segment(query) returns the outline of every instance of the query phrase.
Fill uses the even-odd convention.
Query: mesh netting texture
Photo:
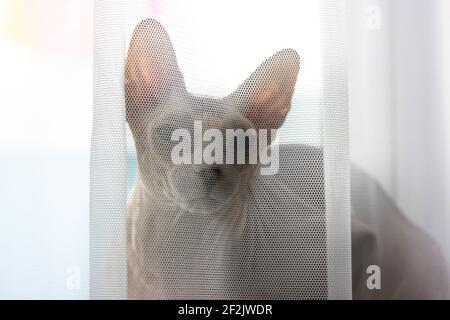
[[[124,202],[125,180],[120,176],[120,205],[112,216],[107,213],[109,194],[105,198],[104,210],[96,206],[90,213],[96,216],[91,234],[97,236],[91,244],[91,255],[97,256],[90,265],[96,272],[91,280],[92,297],[117,297],[137,299],[320,299],[349,297],[350,279],[348,193],[348,177],[343,169],[347,160],[345,153],[346,141],[345,113],[339,113],[345,106],[345,91],[331,92],[324,81],[312,91],[323,98],[298,97],[300,66],[300,56],[297,49],[279,47],[263,59],[241,80],[217,90],[221,83],[195,90],[195,73],[185,67],[191,53],[189,38],[180,45],[173,42],[170,30],[155,18],[145,18],[129,24],[132,29],[129,40],[125,35],[116,43],[127,44],[126,54],[122,60],[122,87],[113,88],[123,94],[124,100],[114,100],[122,107],[115,112],[121,114],[128,127],[128,150],[116,150],[121,160],[128,159],[128,200]],[[335,73],[341,66],[338,58],[333,65],[323,64],[322,74]],[[301,121],[316,123],[317,130],[297,130]],[[117,119],[117,136],[124,138],[122,123]],[[307,108],[309,103],[315,111],[299,113],[298,108]],[[312,141],[301,140],[308,132]],[[106,293],[111,287],[116,288],[113,295]],[[99,121],[110,121],[104,113]],[[113,176],[117,169],[104,170]],[[330,48],[322,48],[321,54],[326,54]],[[109,231],[107,226],[115,224],[115,229]],[[101,176],[91,182],[96,185]]]

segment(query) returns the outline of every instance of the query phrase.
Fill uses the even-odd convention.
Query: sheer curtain
[[[393,276],[412,282],[422,282],[420,288],[411,285],[409,293],[401,292],[404,297],[448,297],[449,277],[433,277],[433,273],[444,273],[443,269],[447,268],[450,255],[450,156],[449,46],[450,42],[449,31],[450,9],[448,1],[397,0],[393,1],[347,1],[348,45],[350,136],[350,152],[352,164],[352,197],[353,215],[371,227],[377,238],[380,258],[374,260],[386,265],[386,282],[394,282]],[[409,222],[419,228],[412,231],[406,226]],[[394,265],[387,263],[388,256],[396,261]],[[400,215],[407,219],[401,221]]]
[[[123,84],[125,58],[133,29],[141,19],[152,17],[164,24],[173,40],[189,90],[202,95],[222,96],[233,90],[265,59],[280,49],[292,47],[300,54],[301,67],[290,112],[276,139],[280,146],[280,177],[263,181],[268,188],[259,190],[266,208],[260,211],[268,216],[276,212],[286,220],[267,220],[280,229],[274,242],[280,250],[272,250],[270,242],[265,244],[264,262],[285,258],[284,273],[278,271],[276,262],[272,266],[273,274],[283,274],[274,282],[283,298],[352,298],[367,298],[449,298],[450,224],[450,0],[369,0],[231,1],[187,1],[161,0],[99,1],[78,0],[0,0],[0,111],[0,142],[2,149],[0,164],[0,254],[0,298],[127,298],[127,266],[126,219],[127,201],[136,179],[136,156],[132,137],[126,124]],[[313,210],[321,215],[317,225],[307,224]],[[374,266],[380,270],[380,288],[372,278]],[[291,280],[296,271],[303,282]],[[283,279],[291,279],[283,292]],[[292,237],[285,241],[286,230]]]
[[[282,49],[292,48],[299,53],[301,62],[300,75],[292,99],[291,110],[277,137],[276,143],[280,145],[280,171],[274,177],[260,178],[250,200],[248,230],[241,250],[235,256],[225,257],[223,263],[212,262],[211,272],[204,273],[207,263],[198,263],[180,273],[177,268],[190,261],[192,248],[184,245],[190,241],[183,233],[195,237],[199,231],[209,233],[197,227],[192,231],[188,220],[171,249],[186,257],[172,269],[162,268],[161,278],[154,280],[163,284],[156,291],[165,296],[202,297],[237,297],[351,299],[350,202],[348,151],[348,121],[345,46],[345,2],[317,0],[271,2],[267,1],[241,2],[228,0],[213,4],[209,1],[138,1],[126,3],[97,1],[95,12],[94,126],[93,131],[91,178],[91,298],[125,298],[127,286],[127,262],[126,224],[126,194],[130,204],[137,180],[152,172],[153,162],[140,163],[134,140],[125,121],[124,88],[124,63],[133,31],[142,19],[155,18],[167,31],[188,91],[198,96],[225,97],[233,92],[261,62]],[[232,261],[245,255],[243,262],[251,268],[247,272]],[[165,260],[164,256],[150,255],[142,264]],[[148,50],[152,50],[152,34],[149,30],[143,39],[149,39]],[[198,249],[198,256],[211,254],[207,247]],[[266,240],[254,240],[262,229]],[[168,211],[164,207],[154,214],[164,216]],[[141,57],[130,55],[128,61],[140,61]],[[276,78],[280,68],[269,76]],[[193,190],[202,187],[191,182]],[[149,247],[159,249],[157,244],[149,243]],[[227,270],[236,268],[236,272],[228,274]],[[156,109],[163,114],[169,110]],[[198,272],[206,276],[197,278]],[[178,115],[171,115],[174,122]],[[255,290],[249,290],[247,283]]]
[[[448,298],[450,284],[448,274],[450,245],[449,166],[449,94],[446,89],[449,83],[449,47],[448,1],[395,0],[365,1],[334,1],[300,2],[295,8],[289,3],[277,3],[276,9],[269,3],[236,7],[230,2],[219,6],[220,15],[208,4],[201,2],[185,7],[172,1],[158,2],[136,1],[112,14],[104,14],[99,6],[98,49],[116,52],[109,58],[119,66],[134,27],[141,18],[153,17],[165,24],[172,35],[188,90],[201,94],[225,95],[236,84],[247,64],[253,64],[275,45],[292,46],[301,52],[303,75],[293,98],[293,110],[281,129],[278,141],[281,145],[293,143],[315,146],[322,149],[327,233],[328,298],[349,298],[349,263],[346,238],[352,236],[352,274],[353,298],[383,298]],[[102,243],[114,235],[104,222],[125,223],[120,213],[124,209],[121,201],[118,220],[108,220],[107,215],[91,224],[91,233],[99,231],[91,248],[94,259],[90,269],[94,274],[103,275],[91,282],[95,297],[109,296],[109,287],[122,288],[123,284],[99,282],[108,271],[108,265],[98,265],[95,260],[105,261]],[[130,159],[136,156],[131,135],[127,133],[128,188],[134,184],[136,164],[130,165]],[[293,158],[288,166],[294,176],[302,160],[311,176],[317,169],[309,158]],[[111,258],[119,261],[121,276],[106,279],[124,279],[125,249],[111,253]],[[108,72],[116,73],[112,78],[120,81],[119,70],[106,68],[96,75],[107,83],[109,91],[115,82],[108,82]],[[124,153],[121,118],[109,117],[114,120],[120,150]],[[379,270],[380,283],[370,286],[372,270]],[[100,174],[92,181],[94,189],[105,181]],[[351,194],[345,188],[346,172],[350,172]],[[110,35],[108,23],[118,29],[115,40]],[[219,17],[234,16],[234,22],[229,25]],[[109,215],[101,206],[90,212],[96,217],[99,210]],[[224,61],[239,61],[242,67],[237,67]],[[305,185],[304,177],[298,177],[297,186]],[[304,243],[297,250],[306,250],[311,243]],[[121,84],[117,82],[115,90],[121,91]],[[345,206],[350,197],[352,206]],[[102,110],[101,100],[96,112]],[[350,142],[349,146],[345,143],[347,134]],[[351,229],[348,219],[351,210]],[[108,112],[116,112],[112,105]],[[262,31],[265,37],[258,36]]]

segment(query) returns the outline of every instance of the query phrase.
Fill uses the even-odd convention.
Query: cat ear
[[[284,121],[290,109],[292,96],[294,92],[300,65],[300,60],[296,51],[291,49],[285,49],[278,52],[261,64],[256,70],[237,90],[233,95],[240,107],[244,115],[254,124],[256,128],[272,129],[276,129],[280,127]]]
[[[131,109],[140,108],[147,108],[153,106],[163,99],[174,90],[185,90],[184,80],[178,66],[175,53],[170,39],[164,27],[158,22],[152,19],[145,19],[138,24],[133,32],[128,51],[125,68],[125,91],[127,114]]]

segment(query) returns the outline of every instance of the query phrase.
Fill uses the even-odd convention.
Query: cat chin
[[[208,214],[229,210],[232,206],[236,205],[239,200],[239,191],[242,185],[242,178],[240,174],[234,174],[229,180],[219,181],[207,191],[194,194],[188,192],[193,189],[186,190],[186,188],[179,189],[178,185],[179,179],[177,179],[177,175],[174,174],[175,170],[171,170],[168,178],[171,196],[170,197],[182,210],[194,213],[203,213]]]

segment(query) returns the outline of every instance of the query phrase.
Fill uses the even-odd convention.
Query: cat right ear
[[[283,49],[264,61],[251,75],[232,95],[237,101],[243,114],[259,129],[278,129],[283,123],[291,107],[291,101],[294,93],[300,66],[300,59],[298,53],[292,49]]]
[[[125,91],[127,116],[131,110],[136,111],[136,108],[150,108],[166,98],[166,96],[175,90],[185,90],[184,80],[178,66],[175,53],[170,39],[164,27],[157,21],[153,19],[144,19],[136,27],[133,33],[127,55],[125,69]]]

